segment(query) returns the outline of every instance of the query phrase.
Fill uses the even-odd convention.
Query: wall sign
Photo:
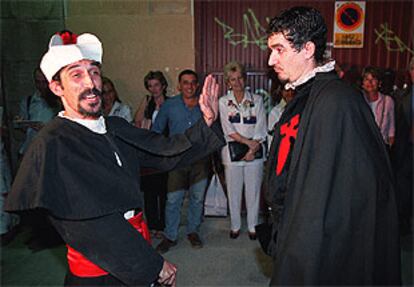
[[[334,48],[363,48],[364,32],[365,8],[365,1],[336,1],[335,4],[334,35]]]

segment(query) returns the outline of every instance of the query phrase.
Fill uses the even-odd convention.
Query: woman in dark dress
[[[144,193],[145,214],[152,237],[161,238],[164,227],[165,207],[168,173],[158,173],[153,170],[142,170],[141,175],[141,188]],[[168,84],[162,72],[160,71],[151,71],[144,77],[144,85],[151,95],[146,95],[143,100],[136,113],[134,120],[136,126],[141,128],[150,129],[162,105],[167,98],[166,95]]]

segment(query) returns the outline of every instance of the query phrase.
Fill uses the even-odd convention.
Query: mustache
[[[82,92],[79,96],[79,100],[86,99],[87,96],[93,94],[101,98],[102,100],[102,92],[100,91],[96,88],[91,88],[93,89],[87,89]]]

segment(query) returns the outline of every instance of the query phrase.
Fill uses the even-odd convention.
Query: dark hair
[[[161,84],[164,87],[162,96],[166,99],[166,95],[168,84],[168,83],[165,77],[161,71],[150,71],[144,78],[144,84],[146,89],[148,90],[149,88],[149,81],[152,80],[158,80]],[[148,119],[152,119],[152,116],[156,108],[155,100],[152,96],[149,100],[144,112],[144,117]]]
[[[182,76],[187,75],[191,75],[195,76],[195,77],[198,83],[198,76],[196,72],[192,70],[188,69],[185,69],[187,70],[183,70],[182,73],[181,71],[178,77],[178,80],[180,83]]]
[[[62,107],[61,106],[61,99],[50,90],[48,81],[40,67],[36,67],[33,72],[33,77],[35,84],[36,88],[40,93],[40,94],[50,108],[54,109]],[[39,75],[41,79],[37,79]]]
[[[326,48],[327,34],[327,27],[323,17],[318,10],[310,7],[294,7],[283,11],[280,15],[273,18],[270,22],[267,32],[269,37],[275,33],[282,33],[284,36],[292,45],[299,52],[309,40],[315,44],[315,53],[314,58],[317,63],[322,63],[324,59],[324,53]]]
[[[113,89],[115,93],[115,101],[121,102],[121,101],[115,88],[115,85],[113,83],[108,77],[102,76],[102,94],[103,92],[103,86],[107,84],[111,85],[111,86]]]
[[[59,71],[55,73],[56,74],[52,76],[52,80],[54,81],[61,82],[61,79],[60,74],[63,69],[63,66],[60,70],[59,68]]]
[[[366,66],[363,70],[361,75],[362,79],[368,74],[371,74],[373,78],[378,79],[376,80],[380,81],[382,80],[382,76],[381,72],[377,67],[371,66]]]
[[[166,79],[161,71],[150,71],[144,78],[144,85],[147,90],[148,90],[148,82],[151,80],[158,80],[164,88],[163,93],[164,97],[166,94],[166,90],[168,86],[168,83]]]
[[[52,80],[55,81],[61,82],[61,77],[60,75],[62,71],[66,66],[65,66],[60,69],[52,76]],[[98,61],[93,61],[94,62],[91,64],[96,66],[100,69],[102,69],[102,67],[101,63],[97,62]]]

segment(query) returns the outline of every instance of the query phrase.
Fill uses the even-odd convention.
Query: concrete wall
[[[113,80],[122,101],[128,103],[135,111],[143,96],[147,94],[142,80],[149,70],[161,70],[165,75],[169,84],[168,95],[172,95],[176,93],[177,76],[180,71],[187,68],[194,69],[195,64],[193,30],[192,0],[171,1],[149,0],[136,0],[132,1],[124,0],[100,0],[90,1],[66,0],[66,18],[65,22],[66,28],[76,33],[91,32],[97,35],[102,41],[104,48],[103,70],[104,74]]]

